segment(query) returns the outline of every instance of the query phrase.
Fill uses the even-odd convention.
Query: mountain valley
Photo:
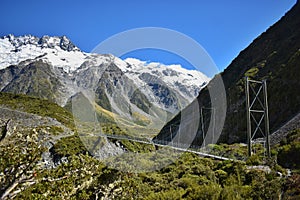
[[[293,8],[276,23],[263,33],[238,55],[224,71],[211,79],[198,71],[185,69],[179,65],[167,65],[130,58],[123,60],[110,54],[99,54],[83,52],[65,36],[44,36],[40,38],[31,35],[19,36],[9,35],[0,37],[0,200],[15,199],[170,199],[229,199],[300,199],[300,124],[299,119],[300,103],[300,69],[300,4],[298,0]],[[264,145],[255,142],[253,155],[248,156],[246,142],[245,75],[253,80],[267,80],[271,134],[271,157],[266,157]],[[221,120],[219,107],[212,108],[211,90],[221,77],[227,94],[219,93],[216,99],[226,96],[226,118],[218,141],[205,143],[203,130],[207,131],[211,119],[217,125]],[[176,143],[177,136],[183,141],[191,141],[187,144]]]

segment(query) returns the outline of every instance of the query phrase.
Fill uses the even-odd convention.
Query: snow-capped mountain
[[[128,72],[127,70],[128,75],[140,85],[147,85],[152,84],[159,81],[157,80],[161,80],[166,83],[168,87],[179,92],[179,94],[191,101],[197,96],[200,90],[209,80],[204,74],[196,70],[188,70],[183,68],[179,65],[165,65],[160,63],[152,62],[148,63],[134,58],[128,58],[124,61],[130,64],[127,68],[129,68]]]
[[[40,38],[34,36],[28,35],[17,37],[11,35],[0,38],[0,91],[28,94],[49,99],[63,106],[67,104],[71,97],[79,93],[83,90],[89,90],[95,92],[95,100],[99,106],[121,115],[125,113],[125,107],[132,109],[130,112],[135,112],[147,116],[152,116],[159,115],[158,108],[174,114],[187,105],[197,96],[201,88],[205,86],[210,79],[200,72],[195,70],[188,70],[183,68],[179,65],[166,65],[159,63],[150,63],[133,58],[121,59],[109,54],[104,54],[87,53],[83,52],[70,41],[66,36],[56,37],[44,36]],[[152,115],[148,109],[153,111]]]
[[[77,69],[84,61],[87,56],[85,53],[81,52],[79,48],[74,45],[66,36],[58,37],[54,37],[44,36],[40,38],[34,36],[28,35],[17,37],[13,35],[9,35],[1,38],[0,41],[0,69],[6,68],[11,65],[16,65],[25,60],[35,59],[39,57],[55,66],[55,67],[62,68],[67,72]]]

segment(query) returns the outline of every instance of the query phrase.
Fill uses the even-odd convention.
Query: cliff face
[[[236,142],[242,142],[246,141],[246,131],[245,86],[244,76],[247,76],[255,80],[267,79],[269,106],[270,126],[271,132],[276,130],[300,111],[300,84],[299,80],[300,74],[300,5],[298,0],[294,7],[283,17],[276,23],[252,42],[247,48],[243,50],[221,74],[225,87],[227,99],[227,110],[225,124],[218,142],[225,142],[229,143]],[[212,85],[216,82],[216,78],[211,80],[206,89],[202,90],[198,96],[199,108],[204,107],[210,107],[210,96],[207,88]],[[167,138],[163,135],[168,133],[166,130],[170,129],[170,124],[180,124],[180,115],[178,115],[163,128],[157,138]],[[193,142],[199,145],[199,137]],[[215,114],[218,115],[218,109]],[[199,136],[202,134],[198,133]]]

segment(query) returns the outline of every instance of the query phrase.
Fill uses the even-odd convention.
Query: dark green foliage
[[[256,170],[247,171],[244,163],[220,162],[207,159],[203,159],[191,154],[183,154],[181,158],[174,163],[157,172],[143,173],[136,175],[123,175],[121,184],[122,190],[121,194],[126,195],[128,199],[132,198],[137,199],[219,199],[271,199],[279,196],[281,188],[281,181],[275,177],[269,178],[265,172],[256,171]],[[263,190],[257,190],[258,186]],[[250,174],[257,174],[253,176]]]
[[[211,144],[207,146],[207,150],[208,150],[210,154],[231,158],[239,160],[245,160],[245,159],[247,156],[247,148],[245,145],[239,144],[234,144],[230,145],[226,144]]]
[[[21,133],[17,133],[12,136],[8,136],[0,142],[0,199],[4,198],[5,194],[9,195],[11,193],[5,193],[11,189],[11,188],[15,190],[17,186],[24,185],[28,182],[35,180],[35,174],[38,169],[38,162],[40,161],[42,152],[45,150],[39,143],[38,136],[37,132],[32,130],[25,130]]]
[[[131,152],[135,152],[144,153],[152,151],[156,149],[151,145],[140,143],[134,142],[127,140],[120,140],[120,142],[124,147],[127,150]],[[111,124],[107,123],[109,124],[102,124],[101,127],[104,134],[113,135],[127,135],[127,133],[123,130],[119,128],[116,124]],[[118,141],[115,139],[109,139],[110,141],[114,142]]]
[[[39,115],[40,116],[53,118],[60,122],[66,126],[72,129],[74,129],[74,123],[72,114],[65,109],[59,106],[58,105],[47,100],[43,100],[38,98],[20,94],[16,94],[6,93],[0,92],[0,105],[6,106],[12,109],[20,110],[21,111]]]
[[[300,199],[300,174],[294,173],[296,174],[294,174],[286,180],[285,187],[285,191],[283,197],[283,199],[293,200],[297,200]]]
[[[119,128],[117,124],[105,123],[106,124],[101,124],[101,127],[104,134],[119,135],[126,135],[126,134],[123,129]]]
[[[22,192],[18,193],[16,199],[93,199],[101,197],[111,199],[206,199],[277,199],[283,189],[283,179],[276,175],[274,169],[269,174],[263,171],[252,169],[248,170],[245,162],[215,161],[210,159],[202,158],[190,153],[183,153],[179,159],[157,171],[141,173],[132,173],[122,172],[105,167],[102,163],[86,154],[80,142],[76,136],[61,139],[54,147],[55,151],[60,155],[68,156],[68,162],[60,165],[53,169],[40,168],[35,164],[36,172],[34,176],[35,183],[24,187]],[[1,163],[11,163],[14,167],[19,162],[12,163],[11,155],[6,151],[0,151],[1,155]],[[286,195],[297,194],[295,183],[289,180],[286,191]],[[14,158],[19,159],[20,152],[13,152]],[[138,165],[149,165],[142,159]],[[233,148],[222,145],[223,151],[228,152],[227,148]],[[35,155],[28,151],[29,154],[23,154],[25,159],[30,155]],[[12,148],[21,147],[24,140]],[[140,151],[146,152],[145,146],[141,145]],[[1,172],[9,165],[2,165]],[[41,151],[36,149],[37,156]],[[133,151],[137,151],[137,143]],[[24,146],[23,150],[30,147]],[[157,157],[154,160],[163,158]]]
[[[151,152],[155,150],[155,147],[152,145],[140,143],[133,142],[128,140],[123,140],[119,142],[127,149],[125,150],[127,150],[131,152],[144,153]]]
[[[286,141],[282,142],[283,146],[280,146],[278,150],[278,156],[277,154],[278,159],[278,163],[284,167],[289,168],[296,169],[300,169],[300,129],[296,129],[292,131],[291,131],[286,138]]]
[[[121,198],[128,199],[252,199],[276,199],[282,190],[286,190],[285,195],[289,197],[297,194],[297,183],[292,182],[290,178],[284,189],[282,180],[277,176],[273,170],[270,175],[265,172],[254,170],[246,170],[246,163],[226,161],[222,162],[209,159],[205,159],[189,153],[185,153],[177,160],[158,171],[137,174],[122,172],[105,167],[101,162],[93,158],[88,154],[79,137],[76,135],[58,140],[51,150],[56,160],[64,156],[68,156],[68,162],[60,165],[53,169],[40,168],[35,162],[39,160],[34,160],[32,164],[33,174],[35,184],[24,186],[21,192],[16,194],[16,199],[93,199],[102,197],[109,199],[117,199]],[[24,156],[24,164],[29,164],[33,155],[37,155],[38,159],[43,150],[34,147],[39,143],[28,145],[28,142],[20,137],[20,142],[12,138],[4,138],[12,143],[3,143],[0,150],[1,156],[1,163],[7,163],[1,167],[0,173],[6,170],[10,167],[15,167]],[[246,151],[246,147],[235,144],[233,145],[222,144],[220,145],[210,145],[211,152],[220,155],[236,158],[243,156]],[[146,153],[156,151],[152,145],[147,145],[121,140],[120,143],[128,150],[134,152]],[[147,154],[141,154],[140,162],[136,165],[145,167],[155,164],[156,159],[166,159],[157,154],[152,158]],[[102,129],[105,134],[127,135],[116,124],[103,124]],[[286,142],[297,140],[297,134],[293,133],[288,137]],[[0,175],[0,181],[8,181],[12,179],[6,174],[4,179]],[[25,173],[32,178],[32,169]],[[285,171],[279,166],[274,166],[276,170]],[[260,164],[254,162],[246,161],[250,164]],[[7,184],[3,182],[3,186],[7,188]],[[53,127],[54,131],[60,131]]]
[[[73,155],[86,154],[87,152],[86,148],[85,147],[82,143],[80,138],[76,135],[72,136],[71,136],[63,138],[57,141],[54,145],[50,151],[52,151],[53,155],[59,157],[61,157]]]
[[[82,155],[78,156],[72,156],[69,158],[69,162],[61,165],[56,168],[47,170],[43,170],[38,173],[36,179],[36,183],[32,186],[27,188],[21,193],[17,197],[17,199],[84,199],[91,199],[93,195],[93,190],[86,190],[85,188],[89,187],[94,188],[94,181],[98,181],[99,185],[95,185],[98,187],[105,181],[106,185],[115,179],[111,179],[111,176],[105,175],[112,172],[106,172],[104,166],[96,160],[88,156]]]

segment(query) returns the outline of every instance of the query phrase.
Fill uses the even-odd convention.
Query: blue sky
[[[1,0],[0,25],[0,36],[11,34],[19,35],[30,34],[38,36],[48,35],[52,36],[57,35],[66,35],[80,48],[84,51],[89,52],[94,48],[102,41],[113,35],[130,29],[144,27],[161,27],[171,29],[185,34],[193,39],[203,46],[216,64],[220,71],[227,67],[234,58],[258,36],[283,16],[296,2],[296,0],[253,0],[249,1],[241,0],[179,0],[154,0],[150,1],[138,0],[111,0],[107,1],[97,0],[86,1],[66,0],[61,1],[55,0],[33,0],[29,1],[23,0],[18,1],[14,0]],[[148,49],[143,51],[137,51],[127,54],[123,57],[135,57],[144,60],[161,62],[167,64],[180,63],[189,69],[189,64],[179,57],[169,53],[161,51]]]

